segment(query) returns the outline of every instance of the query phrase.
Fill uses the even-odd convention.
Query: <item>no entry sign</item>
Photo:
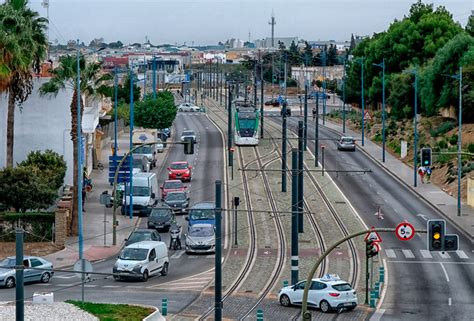
[[[406,241],[410,240],[414,237],[415,233],[415,230],[413,225],[407,222],[403,222],[399,224],[398,224],[396,228],[396,235],[399,240]]]

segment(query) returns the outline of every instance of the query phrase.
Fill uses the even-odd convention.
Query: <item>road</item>
[[[136,303],[160,306],[162,298],[166,297],[169,301],[169,313],[175,313],[181,310],[199,295],[202,288],[214,278],[214,255],[186,255],[183,250],[169,251],[170,261],[169,273],[166,277],[160,276],[151,277],[146,283],[139,281],[114,281],[111,276],[93,276],[94,280],[85,285],[85,297],[86,301],[124,303]],[[208,119],[204,113],[178,113],[174,127],[172,141],[177,141],[185,128],[195,130],[197,137],[197,142],[194,155],[184,155],[182,145],[167,145],[170,150],[165,164],[158,164],[156,169],[159,185],[168,177],[167,168],[172,161],[187,160],[193,167],[193,177],[191,182],[187,183],[190,197],[190,204],[203,201],[214,201],[214,181],[223,177],[223,149],[221,137],[219,131]],[[25,299],[30,301],[34,292],[54,292],[56,302],[71,299],[77,300],[81,298],[81,291],[80,280],[72,273],[63,273],[57,272],[48,284],[30,284],[25,287]],[[115,258],[110,258],[102,262],[93,263],[94,272],[110,273],[115,262]],[[0,291],[0,301],[15,301],[15,289],[2,289]],[[187,224],[183,216],[178,216],[177,220],[186,230]],[[168,243],[169,239],[168,233],[160,233],[163,240]],[[146,228],[147,218],[142,218],[140,226]],[[178,292],[168,292],[174,290]]]
[[[448,223],[446,233],[457,233],[460,237],[460,252],[440,254],[426,251],[427,245],[426,234],[417,234],[412,241],[399,241],[394,234],[383,233],[382,251],[381,256],[388,266],[389,286],[381,308],[382,320],[469,320],[474,313],[474,252],[468,240]],[[326,144],[325,155],[325,168],[349,170],[371,169],[371,173],[364,174],[356,173],[331,173],[330,175],[361,216],[368,226],[383,227],[393,227],[405,220],[415,225],[415,229],[426,229],[426,219],[443,218],[397,180],[388,174],[371,159],[360,151],[352,152],[337,152],[336,139],[340,136],[320,125],[319,137],[325,139],[318,142]],[[314,122],[310,122],[308,130],[309,148],[314,152]],[[297,124],[301,117],[289,117],[288,128],[297,133]],[[384,219],[380,221],[375,214],[380,206]],[[281,124],[280,117],[270,118]]]

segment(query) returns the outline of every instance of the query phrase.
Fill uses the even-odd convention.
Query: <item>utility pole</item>
[[[346,73],[346,57],[344,60],[344,66],[343,83],[343,130],[342,128],[344,135],[346,131],[346,120],[345,103],[345,91]]]
[[[15,260],[16,258],[15,276],[16,280],[15,299],[16,321],[24,321],[24,286],[23,249],[24,244],[23,243],[23,229],[17,228],[15,232],[16,240],[16,255]]]
[[[315,129],[315,147],[314,151],[315,159],[315,167],[317,167],[320,165],[318,164],[319,158],[319,112],[319,90],[318,93],[316,96],[316,110]]]
[[[215,215],[216,219],[215,256],[215,321],[222,321],[222,261],[222,229],[221,224],[222,216],[221,218],[222,207],[221,200],[222,192],[221,181],[217,180],[215,183],[215,194],[216,202],[215,204],[216,208]]]
[[[304,195],[303,184],[304,162],[303,145],[303,121],[299,121],[298,124],[298,233],[304,233],[303,220],[303,199]]]
[[[282,181],[281,185],[282,189],[282,193],[287,191],[286,177],[287,161],[287,157],[286,152],[287,154],[287,120],[287,101],[283,102],[282,117],[283,117],[282,122],[282,171],[281,175]]]
[[[263,68],[263,64],[260,59],[260,55],[259,57],[260,65],[260,86],[261,84],[260,91],[260,103],[261,125],[260,129],[261,131],[260,136],[263,140],[264,136],[264,87]]]
[[[292,150],[292,215],[291,224],[292,222],[291,231],[291,285],[297,284],[298,280],[298,228],[299,215],[298,208],[298,151],[295,147]]]
[[[323,116],[322,114],[323,125],[325,125],[326,107],[327,94],[326,89],[326,46],[323,52],[323,94]]]
[[[254,94],[254,107],[256,111],[257,109],[258,104],[257,99],[257,60],[254,60]]]
[[[233,167],[233,154],[231,150],[232,146],[232,98],[232,94],[231,85],[229,82],[228,91],[228,106],[227,110],[228,114],[228,135],[227,133],[228,139],[228,152],[229,166]]]
[[[305,152],[307,149],[307,129],[308,111],[308,86],[305,79],[305,83],[304,102],[304,146],[303,148]]]
[[[274,47],[274,27],[276,23],[273,10],[272,11],[271,21],[269,23],[271,26],[271,39],[272,57],[272,85],[271,89],[272,93],[272,100],[274,97],[273,89],[275,73],[274,68],[274,55],[273,51]]]
[[[462,65],[459,68],[459,95],[458,128],[458,155],[457,184],[458,191],[457,200],[457,216],[461,216],[461,187],[462,165],[462,153],[461,155],[462,149]]]

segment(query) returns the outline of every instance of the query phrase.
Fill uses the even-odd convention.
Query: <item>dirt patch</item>
[[[44,256],[58,251],[64,247],[59,247],[53,243],[47,242],[33,242],[29,243],[24,243],[24,255],[40,256]],[[0,259],[11,256],[15,256],[15,242],[2,242],[0,245]]]

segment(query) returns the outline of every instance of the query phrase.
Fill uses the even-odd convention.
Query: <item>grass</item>
[[[87,312],[95,316],[102,321],[140,321],[155,311],[154,309],[150,308],[130,305],[122,304],[107,304],[86,302],[85,301],[83,305],[80,301],[69,300],[65,303],[70,303]]]

